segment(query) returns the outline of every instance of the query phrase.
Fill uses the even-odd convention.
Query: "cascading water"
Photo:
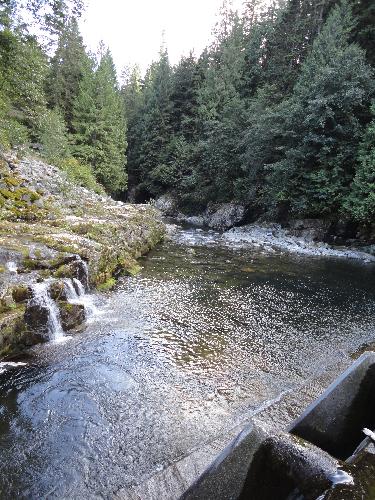
[[[78,296],[81,296],[85,294],[85,290],[83,285],[82,284],[77,278],[73,278],[73,281],[76,292]]]
[[[84,291],[89,291],[89,272],[87,263],[82,259],[79,256],[79,262],[81,266],[83,273],[83,279],[79,280],[84,289]]]
[[[85,288],[81,281],[74,277],[73,280],[69,279],[64,280],[65,287],[67,299],[70,303],[82,304],[85,308],[86,316],[92,316],[96,312],[96,308],[90,295],[86,294]]]
[[[53,340],[61,340],[64,336],[64,332],[60,320],[60,316],[58,308],[56,304],[49,294],[48,290],[49,286],[49,282],[44,282],[40,283],[37,283],[32,286],[33,298],[31,299],[35,304],[48,311],[48,320],[47,325],[49,337]]]
[[[7,262],[6,266],[9,272],[13,273],[17,273],[18,271],[17,264],[15,262],[11,261]]]

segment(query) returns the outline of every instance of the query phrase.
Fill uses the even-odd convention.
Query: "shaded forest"
[[[276,2],[247,1],[241,14],[232,10],[229,2],[224,2],[211,44],[198,57],[191,53],[174,66],[169,63],[167,48],[162,47],[159,57],[142,76],[137,67],[125,69],[120,86],[110,51],[103,45],[96,56],[87,52],[79,32],[77,17],[82,6],[76,3],[49,1],[29,2],[29,15],[43,28],[47,41],[44,46],[17,17],[20,2],[7,0],[2,8],[0,42],[0,142],[4,147],[35,143],[47,159],[58,164],[80,183],[140,202],[169,193],[177,199],[182,210],[188,213],[198,213],[210,203],[236,201],[244,205],[253,219],[284,220],[291,218],[321,218],[350,220],[365,226],[371,224],[375,215],[375,3],[371,0],[291,0]]]

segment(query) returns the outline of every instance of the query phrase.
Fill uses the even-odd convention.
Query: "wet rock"
[[[38,332],[44,339],[48,339],[48,333],[49,329],[48,327],[50,316],[50,312],[49,308],[45,305],[39,302],[35,299],[31,299],[28,303],[26,307],[24,318],[26,324],[31,331]]]
[[[60,316],[61,324],[64,330],[68,331],[74,330],[83,324],[86,318],[85,309],[83,304],[73,304],[66,302],[60,301],[58,304],[60,312]]]
[[[330,225],[330,221],[319,219],[300,219],[289,221],[289,232],[294,236],[301,237],[308,241],[326,241],[328,237]]]
[[[31,298],[32,296],[32,292],[29,286],[25,285],[17,285],[12,288],[12,295],[14,302],[19,303],[25,302]]]
[[[49,293],[52,299],[56,301],[61,300],[66,301],[67,299],[67,293],[65,285],[63,281],[55,281],[50,284],[49,291]]]
[[[61,277],[65,278],[78,279],[82,283],[87,291],[88,285],[88,271],[87,264],[83,260],[79,259],[80,260],[75,260],[67,264],[62,265],[55,273],[56,277]]]

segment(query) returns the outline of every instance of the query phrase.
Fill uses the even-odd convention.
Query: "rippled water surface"
[[[109,497],[121,488],[137,483],[241,421],[285,391],[292,390],[342,356],[375,339],[375,265],[352,261],[261,253],[245,248],[234,250],[218,245],[216,235],[198,230],[184,230],[153,252],[143,261],[144,269],[138,277],[122,279],[117,289],[98,301],[99,314],[93,318],[85,331],[66,342],[35,347],[26,365],[5,367],[0,374],[1,396],[0,458],[1,462],[0,489],[2,498],[78,498]]]

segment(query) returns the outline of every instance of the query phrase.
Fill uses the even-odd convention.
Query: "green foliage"
[[[126,163],[125,153],[126,149],[126,126],[121,97],[117,84],[116,73],[111,53],[107,50],[102,55],[96,71],[91,68],[87,68],[80,83],[79,93],[74,103],[73,112],[73,140],[75,144],[73,148],[74,155],[83,162],[91,165],[98,181],[105,187],[107,191],[114,194],[126,189],[127,177],[125,169]]]
[[[371,69],[366,63],[363,51],[356,45],[350,44],[348,40],[353,21],[347,3],[343,2],[334,8],[321,32],[314,42],[312,50],[303,66],[292,97],[277,108],[276,117],[279,117],[280,126],[276,133],[282,137],[279,147],[283,149],[281,158],[267,167],[269,172],[267,196],[270,203],[280,202],[287,203],[292,213],[299,216],[318,216],[326,214],[337,213],[341,208],[353,178],[357,147],[363,132],[361,118],[367,111],[374,88]]]
[[[39,129],[39,140],[42,146],[42,153],[45,158],[52,163],[57,163],[63,159],[68,157],[70,153],[66,126],[62,116],[57,110],[47,110],[40,120]]]
[[[80,163],[76,158],[71,157],[59,162],[58,165],[61,169],[67,173],[69,179],[74,183],[78,185],[82,186],[99,194],[104,194],[104,189],[97,181],[91,167],[88,165]]]
[[[31,138],[35,138],[38,119],[43,113],[45,109],[46,103],[44,92],[44,81],[47,69],[47,63],[46,58],[38,44],[35,38],[23,33],[19,30],[13,31],[5,27],[0,33],[0,93],[6,98],[8,105],[8,114],[11,120],[17,120],[20,124],[25,126],[29,129]]]
[[[0,95],[0,147],[6,149],[27,143],[28,139],[28,131],[26,127],[21,124],[18,120],[11,116],[9,103],[6,98],[5,98]]]
[[[161,49],[158,60],[151,65],[143,80],[137,67],[126,69],[120,90],[111,54],[101,46],[98,59],[87,54],[76,21],[82,6],[80,0],[5,0],[0,7],[0,146],[5,147],[39,141],[48,160],[59,163],[75,182],[100,192],[103,185],[108,193],[121,194],[127,187],[127,169],[129,173],[129,191],[139,202],[171,191],[188,210],[201,210],[209,202],[242,201],[255,216],[272,217],[348,217],[365,224],[374,218],[374,122],[369,104],[374,97],[375,7],[372,0],[283,0],[272,2],[246,1],[242,17],[232,10],[229,1],[224,2],[211,45],[197,58],[190,54],[172,68],[165,48]],[[55,54],[49,59],[36,40],[17,19],[25,19],[25,11],[40,31],[47,31],[51,47],[57,40]]]
[[[353,12],[356,24],[355,29],[352,33],[353,40],[360,44],[360,45],[366,52],[368,62],[373,66],[375,65],[375,2],[372,0],[351,0]]]
[[[76,18],[71,18],[60,34],[56,51],[51,61],[50,69],[47,81],[46,90],[50,106],[54,108],[59,108],[62,112],[68,128],[72,133],[73,106],[79,92],[79,86],[85,71],[90,68],[90,61],[84,47],[82,38],[79,32],[78,24]]]
[[[367,128],[359,150],[359,160],[357,170],[351,188],[351,190],[345,203],[345,208],[352,217],[356,220],[365,223],[373,222],[375,217],[375,120],[373,120]],[[375,104],[372,108],[375,117]]]

